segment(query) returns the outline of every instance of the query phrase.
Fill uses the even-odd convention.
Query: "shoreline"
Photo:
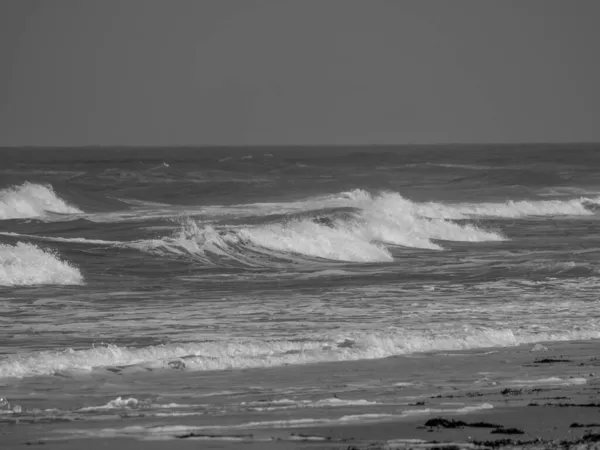
[[[103,420],[83,420],[49,423],[37,422],[25,424],[23,415],[15,414],[10,418],[21,422],[0,424],[0,440],[8,449],[43,443],[44,448],[76,449],[85,445],[91,450],[106,447],[140,449],[165,448],[166,443],[182,448],[198,448],[200,442],[211,448],[237,448],[242,445],[247,449],[293,448],[358,449],[453,448],[557,448],[575,447],[592,448],[600,439],[600,405],[600,359],[596,359],[600,348],[600,341],[563,341],[514,347],[431,353],[381,359],[291,366],[277,368],[201,373],[178,372],[187,385],[209,386],[212,382],[249,387],[259,378],[267,385],[284,387],[301,380],[308,385],[325,385],[334,398],[368,398],[376,400],[372,406],[352,406],[268,412],[240,412],[226,416],[198,415],[152,418],[142,415],[119,415]],[[160,385],[175,375],[148,374],[146,382]],[[215,395],[206,402],[228,404],[233,398]],[[321,417],[322,423],[304,424],[305,417]],[[259,402],[268,395],[256,391],[253,398]],[[369,383],[378,385],[376,390],[368,390]],[[290,419],[276,423],[272,419]],[[429,419],[445,419],[428,423]],[[482,405],[490,406],[474,411]]]

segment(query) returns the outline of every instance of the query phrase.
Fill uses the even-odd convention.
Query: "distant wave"
[[[116,241],[92,239],[80,238],[78,237],[74,238],[54,237],[38,235],[9,232],[0,232],[0,235],[46,242],[53,242],[70,243],[79,244],[96,245],[113,246],[126,247],[128,243],[121,241]]]
[[[79,209],[70,205],[56,195],[51,186],[26,182],[21,185],[0,190],[0,220],[23,218],[29,218],[42,217],[49,213],[73,214],[82,213]]]
[[[235,369],[257,367],[269,367],[330,361],[373,359],[419,352],[448,351],[495,347],[507,347],[538,342],[600,338],[600,331],[596,329],[581,329],[561,332],[551,331],[545,332],[492,327],[473,327],[437,334],[430,331],[355,331],[343,334],[315,337],[311,340],[230,340],[207,342],[170,344],[137,348],[112,345],[80,350],[46,351],[29,354],[16,354],[0,360],[0,378],[74,373],[85,371],[109,369],[113,373],[134,373],[140,370],[188,370],[195,371]]]
[[[423,206],[424,210],[431,209],[424,214],[428,214],[433,217],[438,216],[450,219],[459,219],[475,217],[521,218],[525,217],[558,216],[582,216],[593,215],[595,210],[600,204],[600,199],[581,198],[579,199],[565,200],[521,201],[509,201],[502,203],[463,204],[447,205],[431,204]]]
[[[78,285],[83,284],[83,278],[79,270],[67,262],[59,260],[58,256],[49,251],[45,251],[34,245],[19,242],[15,245],[0,245],[0,286],[28,286],[49,284],[62,285]]]
[[[385,192],[377,195],[373,195],[363,190],[357,189],[352,191],[344,192],[324,198],[326,203],[334,203],[339,205],[358,206],[367,205],[375,201],[386,205],[386,210],[403,210],[410,209],[413,214],[432,219],[462,219],[476,217],[498,217],[513,218],[541,216],[588,215],[594,214],[593,209],[600,206],[600,197],[596,198],[581,197],[576,199],[566,200],[527,200],[517,201],[509,200],[505,202],[465,203],[448,203],[432,202],[416,203],[402,197],[399,193],[391,192]]]

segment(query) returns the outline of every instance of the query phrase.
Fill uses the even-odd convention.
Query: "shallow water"
[[[16,397],[27,411],[57,408],[61,414],[87,414],[120,397],[128,408],[126,393],[144,386],[134,399],[151,409],[160,394],[160,411],[179,417],[190,408],[168,404],[167,396],[211,395],[225,387],[218,381],[199,388],[189,383],[193,374],[212,380],[224,371],[262,370],[317,363],[337,363],[431,352],[510,346],[548,341],[597,339],[600,335],[598,304],[600,235],[597,230],[600,195],[600,154],[594,146],[469,147],[364,149],[192,149],[2,150],[0,162],[0,396]],[[248,422],[262,408],[302,409],[317,417],[335,402],[311,379],[296,381],[303,394],[288,404],[287,392],[277,392],[274,403],[247,403]],[[372,397],[359,397],[361,412],[387,414]],[[217,414],[234,422],[231,410]],[[347,403],[349,415],[360,405]],[[224,393],[223,401],[231,403],[232,393]],[[266,389],[257,381],[257,397]],[[88,382],[90,397],[82,395]]]

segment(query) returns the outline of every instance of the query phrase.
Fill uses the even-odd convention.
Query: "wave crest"
[[[19,242],[14,246],[0,244],[0,286],[28,286],[49,284],[62,285],[78,285],[83,284],[83,278],[79,270],[67,262],[60,260],[53,252],[43,250],[34,245]]]
[[[417,203],[406,199],[396,192],[385,192],[374,196],[368,192],[360,189],[353,190],[325,197],[320,200],[325,204],[333,204],[341,206],[357,206],[364,207],[375,202],[385,204],[385,209],[389,211],[400,211],[409,209],[415,215],[432,219],[467,219],[475,217],[483,217],[516,218],[536,216],[592,215],[595,209],[600,206],[600,198],[591,198],[583,197],[567,200],[509,200],[505,202],[465,203],[447,203],[431,202]]]
[[[51,186],[26,182],[21,185],[0,190],[0,220],[26,218],[43,217],[46,213],[77,214],[83,212],[77,208],[70,205],[56,195]]]

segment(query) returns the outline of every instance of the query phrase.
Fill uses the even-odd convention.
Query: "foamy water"
[[[62,260],[53,251],[45,251],[34,245],[20,242],[15,245],[0,245],[0,286],[25,286],[51,284],[58,285],[78,285],[83,283],[83,277],[79,270],[67,262]]]
[[[0,220],[26,218],[42,217],[49,213],[76,214],[81,212],[79,209],[68,204],[64,200],[57,196],[51,186],[25,182],[21,185],[0,190]]]

